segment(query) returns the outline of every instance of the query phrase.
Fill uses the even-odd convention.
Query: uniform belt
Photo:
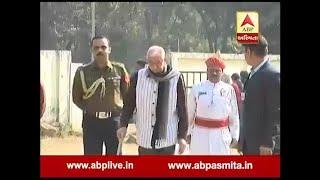
[[[92,113],[89,113],[89,114],[94,116],[99,119],[106,119],[112,117],[120,116],[120,113],[112,112],[96,112]]]
[[[95,112],[95,117],[101,119],[105,119],[111,117],[112,113],[110,112]]]
[[[228,126],[229,122],[229,118],[228,117],[224,119],[210,119],[206,118],[196,117],[195,119],[195,123],[196,125],[210,128],[219,128]]]

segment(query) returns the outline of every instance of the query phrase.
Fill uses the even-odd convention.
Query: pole
[[[91,38],[92,40],[94,36],[95,38],[95,2],[91,2],[91,16],[92,20],[91,18],[92,24],[92,31]],[[94,59],[93,60],[93,55],[91,52],[91,56],[92,62]]]
[[[178,53],[180,50],[179,45],[180,47],[179,42],[179,37],[178,40]]]

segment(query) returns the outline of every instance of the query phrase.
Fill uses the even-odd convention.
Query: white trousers
[[[228,127],[216,128],[208,128],[195,125],[191,137],[190,150],[190,154],[193,155],[230,155],[231,153],[230,146],[232,138],[229,130]]]

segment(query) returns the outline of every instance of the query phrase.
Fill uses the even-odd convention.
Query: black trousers
[[[174,155],[175,149],[175,145],[171,146],[158,149],[152,149],[144,148],[140,146],[138,148],[139,155]]]
[[[119,118],[112,117],[105,119],[99,119],[92,115],[88,114],[84,114],[83,117],[82,127],[83,129],[83,139],[84,151],[84,155],[102,155],[103,151],[103,144],[105,144],[106,150],[106,155],[116,155],[118,146],[118,139],[116,133],[117,130],[119,126]]]
[[[243,148],[242,149],[243,155],[260,155],[260,151],[259,146],[249,147],[247,145],[244,140]],[[280,153],[280,147],[277,147],[273,149],[273,155],[279,155]]]
[[[245,141],[243,142],[242,151],[243,155],[260,155],[260,153],[259,146],[249,147]]]

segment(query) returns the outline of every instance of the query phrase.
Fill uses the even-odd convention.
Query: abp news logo
[[[236,38],[239,43],[246,44],[257,44],[259,39],[258,37],[259,33],[259,14],[256,12],[250,12],[244,11],[246,12],[237,12],[237,15],[236,20],[237,18],[236,27]]]

